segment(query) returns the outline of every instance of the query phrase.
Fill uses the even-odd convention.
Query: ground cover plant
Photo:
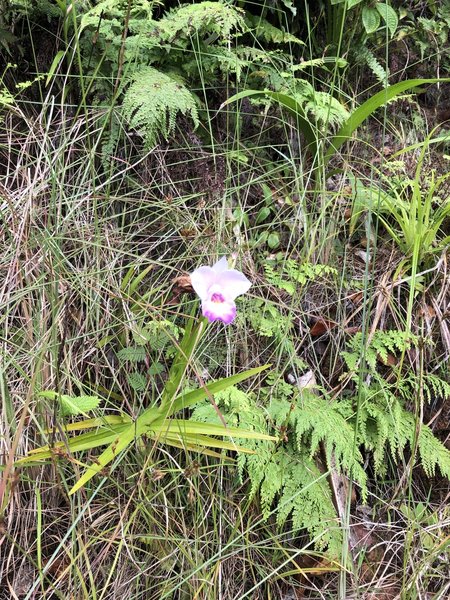
[[[0,0],[0,598],[166,599],[445,599],[450,593],[449,528],[450,457],[449,288],[450,211],[448,105],[450,82],[447,3],[350,0],[239,2]]]

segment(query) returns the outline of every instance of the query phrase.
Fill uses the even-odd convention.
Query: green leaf
[[[45,85],[47,87],[60,63],[64,57],[65,53],[65,51],[61,50],[59,51],[58,51],[53,60],[49,70],[48,73]]]
[[[179,396],[175,399],[172,414],[180,410],[191,406],[225,389],[230,386],[234,385],[258,374],[267,369],[272,365],[267,364],[228,377],[214,382],[206,386]]]
[[[84,485],[95,475],[106,467],[117,455],[128,447],[134,440],[139,438],[150,430],[153,422],[160,418],[167,418],[179,410],[195,404],[206,397],[259,373],[271,365],[264,365],[223,379],[213,383],[208,386],[176,398],[167,405],[159,409],[151,408],[146,410],[131,424],[127,426],[122,426],[117,435],[113,434],[113,440],[109,431],[103,433],[107,438],[110,445],[98,458],[95,464],[91,465],[89,468],[69,491],[70,496]],[[186,330],[191,338],[198,338],[202,331],[203,319],[192,333],[189,324]],[[195,342],[189,338],[186,342],[186,349],[192,351],[191,346],[195,346]]]
[[[117,352],[117,357],[121,363],[125,362],[136,363],[144,362],[147,354],[146,350],[142,345],[124,348]]]
[[[327,164],[336,152],[346,141],[350,139],[353,133],[361,123],[365,121],[370,116],[379,108],[403,92],[423,85],[432,84],[440,82],[450,82],[450,79],[443,79],[436,78],[432,79],[415,79],[399,82],[388,87],[375,94],[354,111],[331,140],[330,144],[324,156],[324,164]]]
[[[205,318],[199,319],[196,323],[193,317],[188,321],[183,338],[179,346],[178,351],[171,366],[166,384],[162,394],[160,403],[161,411],[168,413],[173,414],[171,408],[173,400],[179,389],[186,371],[190,363],[193,353],[198,342],[201,338],[205,330],[207,323]]]
[[[379,13],[386,24],[386,25],[391,35],[393,37],[398,26],[398,17],[396,12],[391,6],[386,3],[378,2],[376,5],[376,9]]]
[[[272,249],[276,249],[280,244],[280,239],[279,234],[274,232],[274,233],[269,234],[267,241],[268,246]]]
[[[262,208],[261,208],[257,215],[255,222],[256,225],[260,224],[266,220],[270,215],[272,210],[268,207],[264,207]]]
[[[63,427],[66,432],[78,431],[87,429],[98,428],[107,428],[107,426],[122,425],[128,424],[131,422],[131,418],[127,414],[122,415],[107,415],[67,424]],[[33,450],[29,451],[33,453]]]
[[[355,6],[361,3],[362,0],[347,0],[347,10],[349,10]]]
[[[255,431],[246,430],[241,428],[224,426],[215,424],[182,419],[164,419],[162,420],[154,421],[150,426],[151,431],[158,433],[178,434],[182,435],[187,434],[191,435],[195,434],[211,436],[221,436],[274,441],[278,438]]]
[[[311,124],[301,105],[292,96],[278,92],[251,90],[246,90],[231,97],[220,106],[220,110],[229,104],[248,97],[260,97],[265,96],[273,100],[288,111],[291,115],[295,117],[298,127],[305,137],[310,151],[314,156],[317,148],[317,136],[315,130]]]
[[[61,412],[63,416],[74,416],[86,413],[97,408],[100,402],[100,398],[93,396],[84,396],[74,397],[69,395],[59,394],[54,391],[46,391],[38,393],[39,397],[47,398],[58,401],[61,407]]]
[[[71,452],[78,452],[86,450],[90,450],[94,448],[107,445],[112,443],[122,431],[129,427],[129,424],[121,425],[113,425],[107,429],[105,428],[98,431],[85,433],[69,439],[65,441],[56,442],[51,448],[47,445],[30,451],[28,456],[18,460],[15,464],[26,464],[32,462],[45,460],[55,455],[55,450],[61,449],[64,450],[68,449]]]
[[[194,434],[168,434],[164,433],[156,436],[152,434],[151,438],[169,445],[174,445],[185,448],[187,447],[191,448],[195,447],[197,451],[203,452],[203,447],[217,448],[248,453],[253,454],[255,451],[239,446],[232,442],[221,440],[204,435]]]
[[[144,432],[144,425],[138,418],[135,423],[124,427],[118,434],[114,435],[114,438],[110,444],[97,459],[96,463],[92,464],[88,468],[80,478],[69,491],[69,495],[73,494],[82,487],[95,475],[101,471],[117,456],[131,444],[134,440],[139,438]],[[108,441],[111,439],[109,435]]]
[[[128,381],[130,385],[134,391],[139,392],[144,391],[147,387],[148,382],[146,377],[140,373],[135,372],[128,375]]]
[[[379,28],[380,24],[380,15],[377,10],[371,7],[364,6],[362,10],[362,19],[364,27],[368,35],[369,34],[374,33]]]

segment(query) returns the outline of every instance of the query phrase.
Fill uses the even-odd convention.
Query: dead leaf
[[[357,250],[355,253],[356,256],[362,260],[366,264],[371,261],[371,253],[363,250]]]
[[[435,317],[436,313],[435,309],[431,306],[427,304],[426,304],[420,308],[418,312],[418,315],[425,318],[426,319],[431,319]]]
[[[344,330],[345,334],[350,335],[355,335],[355,334],[360,332],[361,330],[361,326],[351,326],[344,328]]]
[[[191,280],[191,278],[189,274],[184,274],[180,276],[179,276],[174,279],[173,278],[172,284],[177,288],[185,292],[192,292],[193,290]]]
[[[398,364],[398,359],[393,355],[389,353],[388,353],[385,360],[379,353],[377,356],[377,360],[386,366],[394,366]]]
[[[312,337],[316,337],[320,336],[337,326],[336,322],[323,318],[319,317],[311,327],[310,330],[310,334]]]
[[[172,293],[171,297],[168,301],[168,304],[171,305],[178,304],[179,298],[182,294],[188,293],[192,293],[194,291],[192,287],[191,279],[189,274],[184,274],[177,277],[172,280]]]
[[[346,208],[344,211],[344,219],[346,220],[350,220],[352,216],[353,212],[351,208]]]
[[[350,300],[353,304],[357,305],[360,304],[364,296],[364,293],[361,291],[356,291],[358,292],[354,292],[348,296],[348,300]]]

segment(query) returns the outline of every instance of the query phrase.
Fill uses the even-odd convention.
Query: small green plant
[[[375,372],[379,360],[384,364],[388,364],[388,358],[389,354],[403,353],[411,348],[411,346],[417,346],[418,342],[417,336],[403,331],[395,330],[389,330],[385,331],[377,330],[371,337],[370,342],[364,349],[364,353],[360,352],[363,346],[363,334],[360,332],[356,333],[347,343],[348,350],[341,353],[350,372],[355,374],[359,366],[362,356],[371,372]]]
[[[262,432],[271,431],[279,437],[279,444],[275,447],[262,442],[248,444],[255,452],[248,461],[238,457],[239,473],[242,481],[246,475],[250,480],[250,497],[259,494],[263,516],[266,520],[274,512],[279,527],[283,526],[291,515],[293,530],[306,529],[313,540],[316,549],[327,549],[332,557],[339,558],[342,537],[333,503],[331,490],[327,482],[325,465],[321,468],[314,457],[321,442],[325,443],[327,460],[331,460],[331,455],[335,452],[341,459],[341,466],[355,471],[355,475],[365,490],[365,475],[353,453],[350,430],[342,416],[332,410],[332,405],[311,393],[298,394],[295,387],[270,377],[260,401],[232,387],[214,398],[226,422],[235,427]],[[213,424],[218,422],[217,413],[205,402],[195,408],[193,418],[199,421]],[[269,397],[273,398],[269,404],[263,401]]]
[[[381,178],[387,189],[376,188],[364,185],[360,180],[351,176],[354,193],[354,219],[363,210],[370,210],[377,216],[393,240],[406,257],[420,265],[433,255],[441,253],[450,242],[450,236],[442,234],[441,229],[444,222],[450,215],[450,198],[445,191],[445,184],[449,177],[447,173],[437,177],[434,171],[426,173],[424,169],[424,155],[428,145],[425,141],[417,165],[414,179],[404,178],[399,185],[393,185],[394,178],[385,176]]]
[[[257,18],[230,3],[206,1],[174,7],[157,20],[154,16],[156,5],[148,0],[130,3],[104,0],[82,14],[80,25],[80,50],[89,92],[99,102],[104,102],[103,98],[119,100],[119,114],[126,126],[140,132],[148,145],[154,144],[161,134],[167,139],[173,132],[177,118],[183,115],[190,117],[195,128],[199,122],[199,113],[204,108],[203,95],[197,91],[220,80],[235,76],[236,82],[252,75],[256,82],[259,75],[266,80],[260,69],[268,71],[275,77],[280,65],[289,59],[282,51],[264,50],[245,44],[242,38],[257,39],[268,45],[302,44],[301,40],[269,23],[261,17]],[[111,123],[111,138],[108,149],[117,141],[118,123]]]
[[[96,429],[95,431],[79,435],[51,446],[47,445],[31,451],[27,457],[18,461],[17,464],[33,463],[55,456],[59,449],[67,449],[73,452],[104,446],[108,446],[71,489],[72,494],[88,482],[92,477],[103,469],[136,440],[144,436],[178,447],[183,447],[215,456],[220,456],[209,448],[214,448],[247,451],[234,443],[218,440],[211,436],[258,438],[267,440],[274,439],[265,434],[224,427],[223,424],[204,427],[191,420],[172,418],[174,414],[195,404],[204,397],[208,397],[264,370],[267,366],[259,367],[215,382],[206,387],[186,393],[180,392],[187,369],[192,360],[193,353],[206,325],[205,319],[201,319],[196,325],[192,317],[186,328],[184,336],[174,360],[158,406],[146,409],[134,421],[129,415],[115,416],[105,416],[65,426],[67,432]],[[63,396],[64,402],[63,407],[76,407],[73,398],[67,401],[68,396]],[[56,392],[49,392],[56,397]],[[81,413],[80,400],[78,408]]]
[[[333,502],[333,494],[326,475],[332,470],[345,474],[358,484],[363,502],[368,498],[367,477],[364,467],[365,456],[372,455],[376,476],[386,476],[388,453],[394,462],[401,459],[407,445],[411,448],[417,447],[421,463],[427,475],[431,477],[438,466],[444,476],[450,479],[450,453],[426,425],[421,424],[418,434],[416,419],[406,408],[406,404],[417,390],[418,378],[412,375],[403,378],[400,385],[388,382],[378,371],[378,360],[386,358],[388,352],[401,352],[418,343],[417,339],[398,331],[376,332],[365,352],[372,382],[368,385],[355,376],[352,380],[356,386],[354,393],[332,401],[324,390],[317,387],[302,389],[285,382],[274,374],[268,376],[259,396],[245,393],[233,387],[215,395],[215,401],[225,421],[233,427],[269,433],[278,437],[278,444],[274,446],[260,439],[248,442],[255,454],[240,454],[238,460],[241,482],[248,476],[250,483],[250,497],[259,494],[262,513],[265,519],[274,514],[279,527],[283,527],[291,517],[293,530],[305,529],[309,534],[317,550],[327,550],[329,557],[339,558],[342,550],[342,532]],[[349,370],[354,373],[361,356],[361,335],[357,334],[349,342],[349,350],[342,354]],[[437,396],[447,397],[450,391],[450,384],[434,376],[424,380],[425,393],[429,398]],[[213,406],[204,401],[195,406],[192,419],[218,425],[219,417]]]
[[[64,394],[59,394],[53,391],[45,391],[38,394],[39,398],[44,398],[55,401],[59,404],[61,415],[65,417],[83,415],[98,408],[101,399],[96,396],[72,396]]]
[[[299,287],[304,286],[309,282],[328,275],[337,276],[337,270],[333,267],[322,264],[312,264],[308,262],[301,262],[291,259],[287,259],[280,264],[277,269],[271,265],[266,263],[264,267],[267,281],[272,285],[287,292],[291,296],[295,294]]]
[[[373,115],[375,111],[397,97],[406,90],[411,90],[420,86],[448,80],[438,79],[413,79],[394,84],[375,94],[354,110],[345,118],[335,134],[328,140],[328,131],[324,133],[323,129],[312,123],[308,117],[307,108],[303,100],[299,98],[294,94],[255,90],[248,90],[238,93],[227,100],[222,107],[249,97],[266,97],[284,109],[293,117],[295,125],[304,136],[306,140],[308,152],[314,160],[320,174],[344,143],[351,139],[352,135],[363,122]],[[332,114],[331,109],[331,100],[328,100],[328,114]]]

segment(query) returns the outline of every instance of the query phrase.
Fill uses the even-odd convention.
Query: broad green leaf
[[[380,24],[380,15],[376,9],[368,6],[364,6],[362,10],[362,19],[364,27],[368,35],[369,34],[374,33],[379,28]]]
[[[194,319],[192,316],[188,321],[183,338],[181,342],[169,372],[169,376],[164,388],[161,398],[161,411],[165,411],[171,404],[181,385],[185,373],[191,360],[194,351],[197,344],[204,332],[208,321],[204,318],[199,319],[194,326]]]
[[[359,125],[375,112],[379,108],[391,100],[405,91],[411,89],[424,85],[450,81],[450,79],[444,79],[435,78],[431,79],[415,79],[399,82],[388,87],[375,94],[354,111],[331,140],[330,144],[324,156],[324,164],[326,164],[343,144],[350,139],[353,133]]]
[[[221,459],[230,462],[234,462],[233,458],[229,456],[225,456],[221,453],[216,452],[208,448],[202,446],[198,446],[194,444],[187,444],[185,441],[181,442],[173,438],[170,438],[163,441],[167,445],[185,450],[187,450],[191,452],[195,452]]]
[[[361,0],[347,0],[347,9],[349,10],[355,6],[361,3],[363,1]]]
[[[280,244],[280,238],[278,233],[274,232],[270,233],[267,239],[267,243],[270,249],[276,249]]]
[[[129,287],[127,283],[129,296],[132,296],[141,282],[148,273],[154,268],[154,264],[150,264],[129,283]],[[123,281],[122,284],[123,286]]]
[[[301,105],[291,96],[278,92],[251,90],[246,90],[231,97],[220,106],[221,109],[229,104],[248,97],[266,97],[275,101],[281,106],[288,110],[288,112],[296,118],[298,127],[305,137],[310,151],[314,155],[317,149],[317,141],[318,137],[312,125],[306,115]]]
[[[65,425],[64,430],[68,432],[77,431],[88,429],[97,428],[105,428],[106,425],[124,425],[131,422],[131,418],[127,415],[105,415],[105,416],[89,419],[72,423]]]
[[[271,209],[268,207],[264,207],[262,208],[261,208],[257,215],[255,222],[256,226],[263,222],[269,217],[271,213]]]
[[[198,434],[192,435],[187,434],[183,435],[179,434],[172,434],[168,435],[164,434],[150,436],[160,442],[167,444],[173,443],[182,447],[194,446],[198,448],[202,448],[200,451],[203,452],[203,448],[217,448],[250,454],[254,454],[254,451],[237,445],[235,443]]]
[[[15,464],[19,465],[37,461],[45,460],[56,455],[59,450],[67,450],[71,452],[77,452],[86,450],[90,450],[94,448],[110,444],[116,439],[118,435],[128,427],[127,425],[122,425],[118,426],[114,426],[107,430],[105,429],[95,432],[88,432],[69,439],[65,442],[61,441],[56,442],[52,448],[47,445],[30,451],[28,456],[18,460]]]
[[[391,6],[386,3],[378,2],[375,6],[385,23],[389,31],[391,36],[394,36],[396,30],[398,26],[398,17],[396,12]]]

